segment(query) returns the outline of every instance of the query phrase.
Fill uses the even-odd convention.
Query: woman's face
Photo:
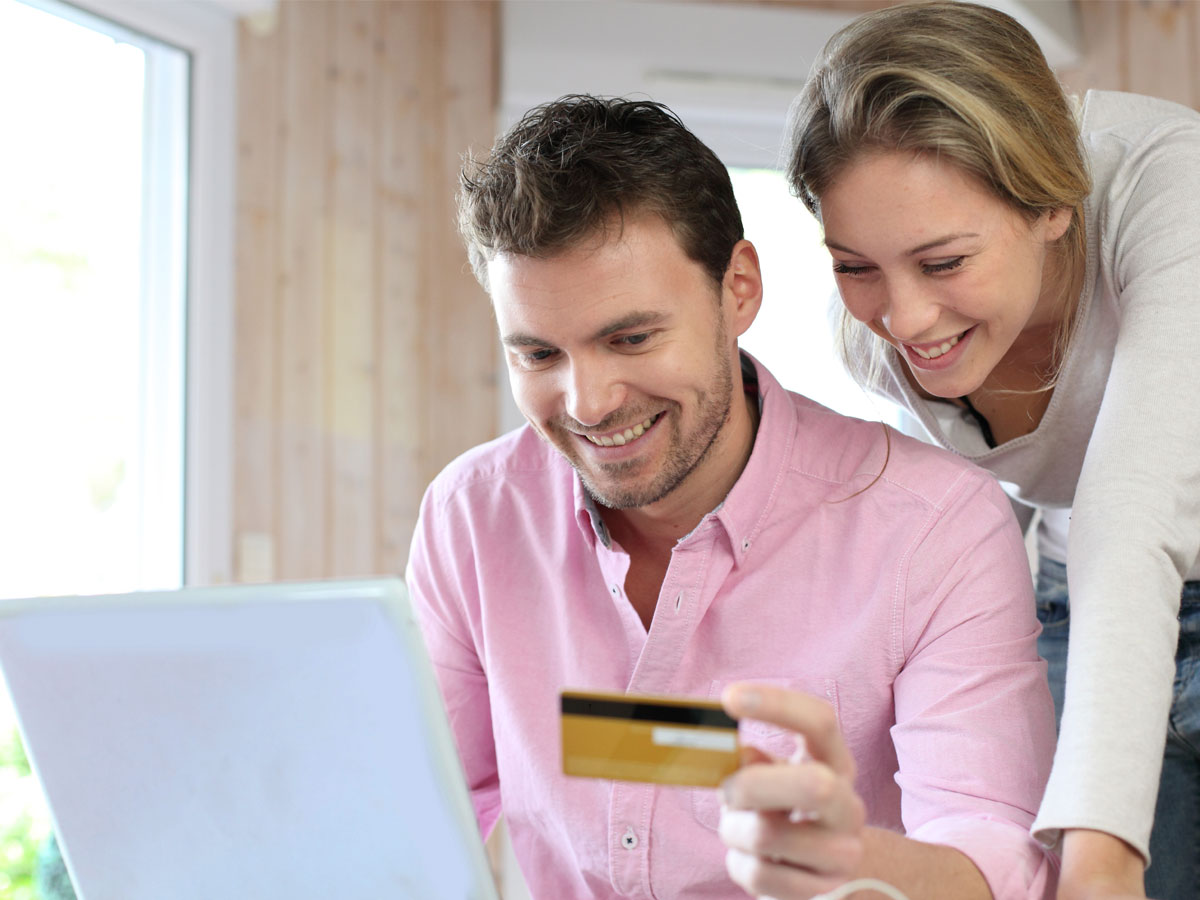
[[[936,397],[961,397],[978,389],[1019,342],[1052,341],[1059,315],[1047,263],[1048,246],[1064,234],[1072,218],[1070,209],[1053,210],[1032,221],[955,165],[926,154],[882,150],[862,156],[848,165],[822,196],[820,205],[826,244],[832,256],[837,284],[848,311],[900,351],[920,387]]]

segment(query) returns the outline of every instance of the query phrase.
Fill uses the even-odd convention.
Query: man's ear
[[[757,251],[751,242],[743,239],[737,242],[732,250],[730,263],[726,271],[723,283],[724,302],[732,336],[736,337],[742,335],[754,321],[761,305],[763,289],[761,271]]]

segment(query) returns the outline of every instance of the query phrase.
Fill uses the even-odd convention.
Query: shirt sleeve
[[[1054,720],[1045,667],[1036,650],[1037,625],[1028,558],[1008,500],[993,479],[978,470],[968,470],[950,488],[929,523],[910,548],[900,596],[902,668],[894,683],[896,721],[892,734],[899,764],[897,781],[902,791],[902,815],[908,837],[958,848],[980,869],[997,900],[1053,897],[1057,861],[1028,833],[1049,771],[1054,744]]]
[[[406,582],[413,607],[421,626],[455,738],[481,831],[486,837],[491,831],[501,813],[500,787],[492,725],[488,683],[471,623],[479,607],[470,530],[465,517],[454,510],[454,504],[440,501],[437,481],[425,494],[413,539],[406,572]]]
[[[1040,838],[1053,842],[1064,827],[1083,827],[1116,834],[1147,856],[1172,691],[1181,583],[1200,552],[1200,268],[1200,120],[1180,116],[1163,123],[1150,138],[1128,148],[1107,189],[1096,199],[1102,288],[1115,291],[1121,316],[1112,365],[1075,493],[1068,539],[1068,572],[1071,619],[1064,713],[1055,765],[1035,828]]]

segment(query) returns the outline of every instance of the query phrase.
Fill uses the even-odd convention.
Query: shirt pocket
[[[762,722],[743,718],[739,725],[739,744],[753,746],[777,759],[787,759],[795,753],[798,743],[796,733]],[[822,679],[817,683],[792,679],[757,677],[736,678],[736,682],[754,682],[806,693],[824,699],[831,704],[840,723],[837,683],[834,679]],[[720,815],[720,802],[718,788],[694,788],[690,790],[694,817],[700,825],[715,832],[718,828]],[[734,680],[712,681],[709,699],[719,699],[725,686],[732,684]]]

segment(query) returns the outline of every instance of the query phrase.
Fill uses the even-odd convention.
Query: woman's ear
[[[1058,207],[1043,214],[1045,220],[1046,230],[1044,238],[1047,243],[1057,241],[1066,233],[1074,217],[1074,210],[1069,207]]]
[[[763,289],[760,265],[757,252],[752,243],[744,239],[737,242],[732,250],[730,263],[726,271],[723,285],[724,299],[727,303],[727,314],[730,318],[731,335],[735,337],[744,333],[754,321],[761,305]]]

